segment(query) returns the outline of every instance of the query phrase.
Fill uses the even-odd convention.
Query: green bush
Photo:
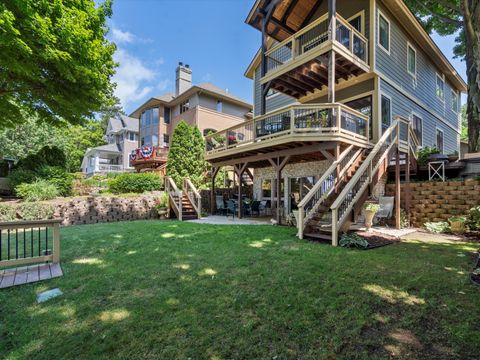
[[[420,165],[427,165],[429,157],[434,154],[438,154],[441,152],[434,146],[432,147],[425,147],[419,150],[417,155],[417,163]]]
[[[450,232],[450,226],[448,222],[430,222],[424,224],[426,230],[432,233],[446,233]]]
[[[353,248],[367,248],[369,245],[368,241],[358,235],[353,233],[354,234],[343,234],[339,242],[340,246],[344,247]]]
[[[0,221],[4,222],[7,221],[14,221],[16,218],[16,208],[10,204],[2,203],[0,203]]]
[[[466,225],[467,225],[469,229],[475,231],[480,230],[480,205],[469,210],[467,217]]]
[[[114,194],[129,193],[142,193],[148,191],[157,191],[161,189],[163,184],[162,178],[158,175],[154,173],[126,173],[118,176],[114,178],[109,180],[108,186],[108,190]]]
[[[57,188],[59,195],[64,197],[71,196],[72,194],[74,175],[69,173],[61,167],[55,166],[46,166],[40,169],[39,174],[40,178],[46,180]]]
[[[26,183],[18,185],[15,189],[16,194],[23,199],[28,202],[32,202],[45,200],[49,200],[59,196],[59,192],[57,188],[52,184],[45,180],[39,180],[33,183],[29,184]]]
[[[16,168],[21,169],[38,170],[45,166],[51,166],[60,167],[66,169],[67,160],[64,151],[54,146],[53,147],[45,146],[38,153],[30,155],[23,159],[18,162]]]
[[[23,203],[18,206],[18,210],[19,214],[23,220],[31,221],[36,220],[48,220],[54,218],[55,207],[51,204],[42,203],[36,202],[30,203]]]
[[[10,188],[15,190],[20,184],[24,184],[26,183],[28,184],[34,182],[37,178],[38,175],[33,171],[25,169],[20,168],[13,171],[13,172],[9,177],[9,182]]]

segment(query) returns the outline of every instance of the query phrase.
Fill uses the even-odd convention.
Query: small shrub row
[[[18,218],[28,221],[39,220],[46,220],[53,219],[55,209],[52,204],[42,203],[35,203],[9,204],[4,204],[0,203],[0,221],[3,222],[10,221],[14,221]]]
[[[158,174],[152,173],[124,173],[108,181],[108,188],[109,192],[116,194],[127,193],[141,193],[149,191],[158,191],[162,189],[163,183],[162,178]]]
[[[24,184],[34,184],[41,181],[45,186],[45,181],[56,188],[56,196],[70,196],[72,193],[72,189],[74,176],[62,168],[57,166],[42,166],[44,167],[38,168],[34,171],[28,169],[20,168],[17,169],[10,175],[9,180],[10,187],[14,190],[15,194],[20,197],[24,197],[25,191]],[[47,199],[38,199],[42,201]]]
[[[38,180],[33,183],[24,183],[16,187],[16,192],[18,196],[22,198],[27,202],[34,202],[39,201],[50,200],[55,198],[60,195],[58,188],[53,184],[48,181],[44,180]]]

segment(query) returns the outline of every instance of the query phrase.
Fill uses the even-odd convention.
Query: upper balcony
[[[167,162],[168,156],[168,148],[162,148],[154,146],[144,146],[144,147],[137,149],[130,154],[130,165],[134,167],[138,170],[146,168],[154,168],[162,165]]]
[[[324,15],[283,41],[274,45],[266,51],[266,75],[260,79],[262,84],[270,83],[272,88],[297,98],[301,98],[307,94],[328,85],[328,52],[334,50],[336,54],[335,71],[335,78],[337,82],[341,79],[347,80],[352,76],[356,76],[370,71],[368,51],[369,47],[369,40],[337,12],[336,17],[336,27],[335,38],[329,33],[328,14]]]
[[[206,136],[206,160],[214,161],[264,152],[273,152],[294,144],[303,144],[311,142],[322,142],[339,141],[365,147],[369,147],[369,117],[342,104],[314,104],[310,105],[295,105],[286,107],[211,135]]]

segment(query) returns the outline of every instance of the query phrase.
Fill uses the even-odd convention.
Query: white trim
[[[423,148],[424,146],[424,121],[423,116],[422,116],[418,113],[414,111],[412,111],[410,116],[412,125],[413,128],[414,121],[413,116],[414,116],[420,119],[421,121],[421,134],[422,136],[421,141],[420,148]]]
[[[440,151],[441,154],[443,154],[445,149],[445,137],[444,130],[438,127],[436,127],[435,138],[435,144],[436,148]],[[443,148],[441,149],[439,149],[438,144],[438,135],[437,137],[438,132],[440,132],[442,133],[443,143]]]
[[[383,117],[382,101],[382,97],[383,97],[387,98],[390,102],[390,121],[388,125],[391,126],[393,118],[393,102],[392,97],[388,95],[384,92],[380,91],[380,105],[379,103],[380,109],[380,129],[382,135],[383,133],[383,120],[382,115]]]
[[[416,83],[417,75],[417,63],[418,65],[417,56],[417,51],[415,47],[408,41],[407,42],[407,71],[414,79]],[[410,59],[409,52],[410,49],[412,49],[415,55],[415,69],[414,73],[410,72],[409,59]]]
[[[445,103],[446,91],[445,93],[446,84],[445,79],[445,75],[444,74],[440,75],[437,71],[436,73],[435,86],[435,93],[436,97],[444,103]],[[443,82],[443,98],[439,97],[439,96],[437,92],[437,84],[438,86],[437,80],[438,78],[442,80]]]
[[[378,14],[377,33],[377,43],[379,47],[389,55],[392,53],[390,51],[391,47],[391,22],[381,10],[378,10]],[[382,17],[388,24],[388,45],[389,49],[384,48],[380,41],[380,17]]]
[[[346,19],[349,24],[350,22],[350,21],[360,16],[361,20],[361,27],[360,31],[364,36],[365,34],[365,29],[366,31],[365,22],[365,10],[362,10],[360,11],[347,19]]]

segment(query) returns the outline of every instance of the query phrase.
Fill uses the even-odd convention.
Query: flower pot
[[[162,218],[162,220],[166,219],[168,211],[168,209],[166,208],[161,208],[157,210],[157,212],[161,220]]]
[[[371,231],[371,229],[373,225],[373,220],[375,216],[376,212],[371,210],[366,210],[364,211],[365,217],[365,224],[367,228],[367,231]]]
[[[456,162],[459,158],[459,156],[457,155],[449,155],[448,158],[449,162]]]
[[[465,232],[465,222],[463,221],[450,221],[450,225],[452,233],[457,234],[464,234]]]

